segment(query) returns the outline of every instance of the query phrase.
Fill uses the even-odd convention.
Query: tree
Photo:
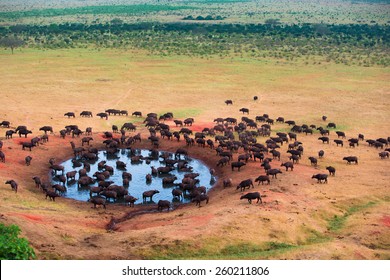
[[[270,25],[277,25],[281,24],[280,19],[276,19],[270,18],[271,19],[266,19],[265,22],[265,24]]]
[[[13,36],[9,36],[11,37],[5,37],[0,39],[0,46],[3,46],[7,48],[10,48],[13,55],[13,53],[15,48],[17,48],[24,45],[26,43],[21,39],[20,38]]]

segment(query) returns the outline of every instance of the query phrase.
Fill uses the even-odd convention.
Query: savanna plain
[[[28,240],[38,259],[346,259],[390,259],[389,158],[380,159],[378,153],[389,147],[377,148],[368,145],[366,139],[388,138],[390,134],[390,76],[388,66],[355,57],[350,53],[343,57],[328,58],[321,54],[271,54],[269,50],[245,50],[248,42],[239,50],[225,49],[216,54],[200,46],[189,55],[188,46],[172,47],[170,52],[139,46],[116,46],[107,34],[110,45],[81,45],[48,47],[39,43],[32,43],[31,35],[18,33],[27,43],[15,49],[12,55],[10,49],[0,49],[0,97],[1,101],[0,120],[11,121],[11,128],[0,128],[0,134],[6,161],[0,163],[0,222],[7,225],[16,224],[21,230],[21,236]],[[304,148],[304,153],[292,172],[279,166],[289,160],[286,143],[280,147],[281,159],[272,159],[271,166],[284,172],[264,185],[255,183],[254,188],[243,192],[235,188],[243,180],[266,174],[260,162],[251,160],[239,171],[232,171],[230,165],[216,167],[219,157],[214,149],[186,145],[186,141],[160,140],[159,150],[175,152],[179,148],[187,149],[190,157],[199,159],[216,171],[216,183],[208,192],[209,202],[198,207],[193,203],[184,204],[174,203],[170,211],[159,212],[156,205],[137,203],[133,209],[123,204],[108,203],[106,208],[93,208],[90,202],[72,200],[64,196],[50,202],[31,178],[38,175],[45,181],[49,180],[49,158],[55,158],[57,163],[73,157],[70,140],[80,147],[82,138],[60,137],[59,131],[68,125],[78,125],[81,130],[92,126],[93,132],[91,146],[105,150],[103,133],[131,121],[138,129],[126,135],[141,133],[142,142],[133,144],[134,148],[152,149],[143,119],[131,116],[133,111],[162,114],[172,111],[174,119],[165,121],[173,131],[178,130],[173,121],[194,118],[191,128],[196,133],[215,126],[214,119],[232,117],[241,121],[242,115],[252,119],[265,114],[275,120],[279,117],[302,124],[326,127],[329,122],[334,122],[338,127],[329,129],[330,144],[322,143],[320,132],[314,128],[313,134],[298,133],[298,139]],[[49,134],[49,141],[32,149],[22,150],[20,143],[27,140],[16,135],[11,139],[5,139],[5,131],[24,124],[33,132],[26,139],[43,135],[39,128],[46,125],[52,126],[55,133]],[[153,12],[153,17],[163,22],[176,22],[184,16],[200,14],[201,3],[178,1],[177,5],[195,5],[196,9]],[[236,17],[229,18],[227,11],[220,15],[228,21],[247,25],[257,15],[245,12],[245,5],[256,5],[256,1],[226,1],[228,5],[236,5],[244,10],[235,10]],[[98,118],[95,114],[111,108],[129,111],[130,116],[109,116],[107,120]],[[325,168],[331,165],[337,169],[335,176],[328,176],[328,183],[318,183],[311,175],[328,172]],[[249,191],[260,191],[263,203],[240,200],[240,196]],[[154,37],[168,46],[167,36],[185,36],[161,31],[160,35],[147,34],[152,45]],[[278,132],[290,132],[291,126],[285,123],[276,123],[271,126],[271,137]],[[336,130],[345,132],[344,147],[335,146]],[[18,18],[23,26],[36,26],[37,17]],[[348,144],[348,139],[357,137],[364,133],[365,140],[353,147]],[[8,21],[11,11],[1,15],[4,29],[14,26]],[[11,179],[17,181],[19,186],[17,194],[4,182]],[[347,164],[343,157],[354,155],[359,158],[359,164]],[[93,118],[83,118],[78,115],[84,110],[93,111]],[[299,24],[298,20],[290,17],[281,17],[282,22]],[[68,13],[60,20],[72,22],[78,18]],[[224,188],[222,181],[230,177],[234,185]],[[26,155],[32,155],[31,166],[25,166]],[[256,142],[265,144],[268,137],[258,136]],[[66,118],[64,112],[75,112],[76,118]],[[315,167],[309,160],[310,155],[319,159]],[[234,160],[245,151],[240,149],[232,155]],[[85,21],[92,25],[93,15],[86,15]],[[240,113],[240,108],[249,108],[249,115]],[[51,18],[41,15],[42,26]],[[137,22],[137,13],[130,15],[131,22]],[[325,156],[318,158],[318,150],[324,150]],[[346,1],[324,1],[329,5]],[[126,15],[114,14],[125,22]],[[381,46],[382,52],[388,56],[388,49]],[[224,104],[230,98],[234,105]],[[129,192],[137,186],[130,183]],[[342,23],[356,20],[344,18]],[[138,16],[141,21],[147,16],[143,14]],[[384,26],[383,17],[377,21]],[[301,20],[308,21],[305,13]],[[52,22],[60,21],[57,15]],[[215,0],[214,5],[224,5]],[[202,41],[205,45],[214,43]]]

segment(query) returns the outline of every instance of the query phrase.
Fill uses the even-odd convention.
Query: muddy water
[[[146,183],[146,175],[151,173],[151,166],[156,168],[165,166],[162,157],[151,159],[149,150],[137,150],[135,155],[141,155],[145,158],[149,158],[149,163],[146,159],[139,163],[131,163],[131,157],[128,149],[122,149],[115,157],[109,156],[103,151],[99,152],[97,161],[93,162],[88,161],[92,169],[88,172],[88,176],[93,177],[93,173],[104,171],[98,169],[98,162],[105,160],[106,164],[114,168],[114,173],[105,181],[113,181],[113,184],[123,186],[122,173],[125,171],[132,174],[132,179],[127,189],[130,195],[138,198],[136,204],[144,204],[157,203],[160,199],[184,203],[190,202],[190,198],[186,196],[181,200],[173,199],[172,192],[173,188],[178,188],[176,184],[181,182],[187,172],[180,171],[176,168],[168,174],[152,176],[152,182]],[[208,166],[196,159],[186,158],[187,166],[193,167],[191,172],[201,174],[196,178],[200,180],[198,186],[204,186],[209,190],[212,186],[214,178],[210,175]],[[78,187],[77,181],[80,175],[76,174],[76,180],[66,182],[67,192],[62,196],[86,202],[90,197],[90,186],[97,186],[97,182],[91,185],[87,187]],[[64,173],[75,170],[78,171],[84,167],[75,167],[71,159],[61,163],[65,168]],[[155,194],[152,201],[143,202],[142,193],[149,190],[157,190],[160,192]],[[173,185],[162,185],[163,177],[176,176],[177,178]],[[126,162],[126,170],[116,169],[116,161]],[[159,154],[165,153],[169,154],[170,159],[174,159],[174,154],[160,151]],[[52,176],[52,184],[58,183],[57,177]],[[118,198],[115,203],[124,203],[123,199]],[[181,159],[184,159],[182,155]]]

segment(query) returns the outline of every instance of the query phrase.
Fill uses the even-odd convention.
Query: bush
[[[0,224],[0,260],[22,260],[35,259],[36,257],[34,252],[32,248],[31,248],[27,239],[18,237],[21,231],[18,226],[14,225],[7,226],[3,224]]]

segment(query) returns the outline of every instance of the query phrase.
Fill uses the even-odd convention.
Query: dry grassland
[[[40,259],[116,259],[169,258],[326,259],[389,259],[390,239],[389,182],[390,159],[381,160],[376,149],[363,142],[355,148],[323,144],[317,140],[319,134],[298,136],[305,149],[304,156],[293,172],[284,172],[268,185],[254,187],[263,194],[263,205],[249,204],[240,198],[240,192],[234,188],[223,189],[221,180],[231,176],[235,185],[244,179],[256,177],[265,173],[258,162],[250,162],[239,172],[231,172],[229,167],[217,168],[218,181],[214,189],[210,191],[210,203],[199,208],[192,205],[181,206],[172,212],[140,215],[118,224],[114,231],[107,231],[106,226],[112,217],[119,218],[131,211],[139,211],[145,206],[139,205],[133,210],[121,205],[108,205],[107,210],[91,208],[89,203],[60,198],[54,203],[44,199],[44,195],[36,189],[31,178],[36,175],[48,177],[48,159],[54,156],[58,161],[71,157],[70,138],[59,139],[59,130],[69,124],[77,124],[83,130],[90,125],[95,130],[93,146],[100,146],[102,132],[110,130],[113,124],[120,125],[130,121],[142,126],[135,117],[110,117],[107,121],[96,118],[86,119],[78,116],[82,110],[90,110],[95,114],[109,108],[158,113],[174,112],[175,118],[195,117],[194,131],[213,126],[212,120],[217,117],[242,117],[239,108],[248,106],[251,118],[267,113],[273,118],[281,116],[301,124],[327,125],[320,118],[325,115],[347,134],[347,139],[362,133],[368,138],[390,137],[390,75],[388,69],[378,68],[348,67],[334,64],[308,65],[246,60],[194,59],[179,57],[152,57],[141,52],[75,49],[50,51],[30,50],[17,51],[13,56],[5,51],[0,51],[0,96],[2,105],[0,120],[10,120],[11,126],[26,125],[33,131],[33,136],[40,135],[39,126],[52,125],[56,133],[50,136],[50,142],[28,152],[21,149],[18,135],[11,140],[3,140],[7,163],[0,163],[0,182],[10,179],[19,181],[20,191],[15,195],[7,184],[0,183],[0,208],[1,222],[18,224],[31,243]],[[215,151],[194,147],[189,149],[190,155],[201,159],[212,167],[216,164]],[[328,184],[317,184],[310,176],[324,171],[329,164],[337,168],[336,176],[329,178]],[[308,156],[316,156],[320,148],[326,152],[316,168],[310,166]],[[358,165],[347,165],[342,157],[355,154],[360,160]],[[163,141],[161,149],[173,150],[186,144]],[[287,124],[276,124],[272,131],[289,131]],[[32,166],[24,166],[24,157],[29,154],[33,157]],[[73,110],[77,117],[69,120],[62,114]],[[287,160],[286,145],[281,148],[283,162]],[[234,106],[225,106],[224,99],[233,99]],[[150,148],[150,144],[145,140],[137,146]],[[275,161],[272,166],[279,169],[281,162]],[[259,96],[259,102],[252,101],[254,94]],[[146,128],[141,128],[144,139],[147,135]],[[337,137],[333,130],[330,136],[332,140]],[[0,128],[2,139],[6,129]]]

